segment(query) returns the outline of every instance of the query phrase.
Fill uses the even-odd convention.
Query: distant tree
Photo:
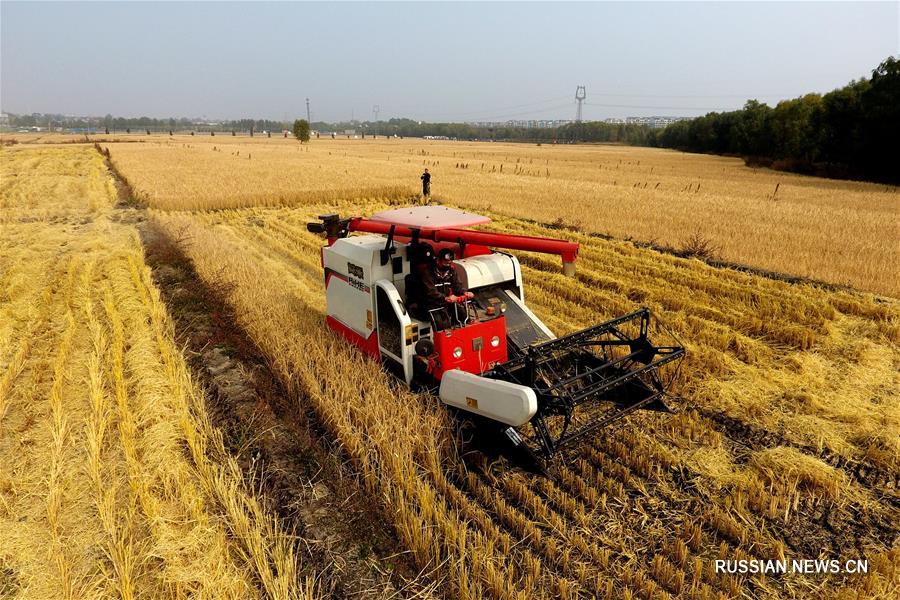
[[[298,119],[294,121],[292,132],[301,143],[310,141],[310,124],[304,119]]]
[[[813,126],[821,132],[821,159],[830,164],[851,165],[856,157],[861,157],[865,141],[862,129],[862,120],[863,110],[861,104],[863,95],[870,85],[868,79],[862,79],[823,95],[823,108]]]
[[[874,174],[881,179],[900,182],[896,166],[897,144],[900,137],[900,58],[889,57],[873,70],[869,86],[862,94],[861,101],[862,116],[860,120],[860,127],[864,144],[860,158],[862,169]]]

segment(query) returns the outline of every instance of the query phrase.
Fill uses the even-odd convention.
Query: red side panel
[[[373,359],[380,362],[380,352],[378,346],[378,339],[375,330],[366,338],[359,334],[336,319],[329,315],[326,318],[327,325],[334,331],[359,348],[368,356]]]
[[[465,244],[464,249],[464,258],[482,255],[487,255],[492,253],[489,247],[483,245],[477,244]]]
[[[439,364],[432,374],[440,380],[444,372],[455,369],[459,369],[474,374],[480,374],[508,360],[505,319],[501,316],[493,320],[472,324],[467,327],[436,332],[433,337]],[[497,347],[491,346],[491,340],[496,337],[499,342]],[[453,351],[458,348],[462,350],[461,356],[455,357]],[[481,350],[475,349],[480,344]]]

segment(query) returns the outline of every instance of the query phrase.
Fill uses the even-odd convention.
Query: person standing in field
[[[431,193],[431,175],[426,167],[425,171],[420,178],[422,181],[422,192],[423,198],[426,202],[430,199]]]

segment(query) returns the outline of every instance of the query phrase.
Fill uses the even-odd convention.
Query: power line
[[[567,103],[540,109],[515,113],[507,113],[491,116],[484,116],[476,118],[470,118],[471,121],[490,121],[519,116],[533,115],[540,114],[567,108],[571,109],[571,102]]]
[[[731,108],[715,107],[698,107],[676,106],[640,105],[610,104],[586,103],[589,106],[593,106],[607,108],[619,108],[642,109],[678,110],[708,110],[712,111],[735,110]]]
[[[502,120],[514,117],[542,114],[571,107],[571,96],[560,96],[553,98],[503,107],[448,113],[444,113],[419,118],[423,120],[441,120],[455,118],[462,118],[468,121],[491,121]],[[680,110],[719,111],[736,110],[732,107],[712,107],[656,105],[601,103],[591,103],[583,101],[577,103],[587,106],[603,108],[616,108],[654,110]],[[635,94],[621,93],[602,93],[595,96],[615,98],[621,97],[648,98],[690,99],[711,98],[752,98],[753,94],[695,95]],[[757,98],[780,96],[790,96],[787,94],[756,94]],[[566,98],[570,102],[544,107],[539,106],[558,101]],[[541,107],[529,110],[512,112],[507,111],[528,107]],[[577,94],[583,94],[583,86],[578,86],[576,93],[576,101],[578,101]],[[576,111],[576,121],[578,121],[579,111]]]
[[[503,107],[487,108],[461,112],[445,113],[441,113],[438,117],[460,117],[488,113],[496,113],[501,111],[518,109],[533,106],[538,106],[544,104],[570,98],[570,96],[559,96],[554,98],[510,106]]]
[[[799,94],[786,94],[782,93],[762,94],[757,93],[751,94],[715,94],[693,95],[661,94],[612,93],[599,93],[595,96],[608,97],[623,97],[646,98],[674,98],[689,99],[712,98],[732,98],[751,99],[755,97],[795,97]]]

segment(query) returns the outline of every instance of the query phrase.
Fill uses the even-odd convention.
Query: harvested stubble
[[[632,417],[623,430],[606,432],[553,482],[491,464],[467,473],[458,456],[446,413],[434,399],[417,396],[395,385],[374,365],[324,330],[324,305],[319,258],[321,240],[305,231],[306,221],[335,207],[324,205],[294,209],[253,209],[195,213],[155,212],[153,218],[180,238],[203,279],[224,281],[236,316],[298,399],[312,406],[355,464],[370,491],[382,499],[384,511],[421,566],[446,579],[454,596],[466,598],[613,597],[805,597],[823,585],[833,595],[890,595],[897,591],[899,550],[892,547],[900,515],[891,500],[897,476],[898,430],[898,305],[868,296],[786,284],[582,235],[568,235],[583,244],[576,280],[563,278],[554,259],[521,254],[529,304],[560,334],[633,309],[637,302],[650,306],[689,347],[682,389],[684,412],[675,418]],[[868,576],[779,577],[717,575],[712,569],[715,558],[815,556],[824,548],[838,558],[859,558],[847,539],[860,546],[873,567]],[[507,231],[547,235],[546,229],[500,216],[493,225]],[[383,203],[342,204],[342,213],[366,214],[386,207]],[[795,473],[775,474],[781,457],[794,455],[800,462]],[[832,530],[821,523],[822,509],[842,519]],[[863,478],[853,468],[859,464],[883,476]],[[868,514],[865,524],[848,517],[858,510]],[[792,400],[802,390],[808,401]]]
[[[59,148],[0,150],[5,177],[0,218],[0,555],[0,590],[18,598],[314,598],[311,580],[300,580],[292,540],[246,488],[239,468],[226,452],[220,434],[207,419],[201,392],[192,381],[174,340],[171,321],[151,280],[135,228],[116,221],[114,185],[100,155],[90,146]]]
[[[439,199],[461,206],[533,219],[569,228],[684,249],[694,238],[715,249],[723,260],[900,297],[900,284],[895,265],[900,263],[900,192],[897,187],[810,177],[746,167],[740,159],[681,153],[667,150],[603,145],[569,146],[449,142],[417,140],[316,140],[301,148],[295,140],[236,137],[223,146],[219,137],[176,137],[140,143],[108,144],[115,162],[147,202],[158,208],[191,210],[209,208],[294,205],[348,198],[407,198],[419,191],[418,178],[423,166],[433,169],[433,191]],[[484,169],[456,169],[458,162],[487,165]],[[776,184],[780,186],[776,199],[771,198]],[[243,158],[252,151],[253,160]]]

